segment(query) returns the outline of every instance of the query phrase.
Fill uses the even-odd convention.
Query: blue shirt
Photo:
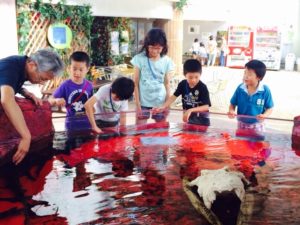
[[[160,106],[165,102],[166,98],[166,91],[164,83],[165,78],[166,74],[174,70],[174,64],[171,59],[167,56],[162,57],[156,61],[152,61],[152,60],[148,58],[144,52],[142,52],[135,56],[131,61],[132,64],[139,69],[140,74],[139,75],[139,91],[141,106],[148,107],[156,107]]]
[[[268,109],[273,108],[274,105],[272,97],[270,90],[267,86],[260,83],[255,93],[251,95],[248,94],[247,88],[245,84],[243,83],[238,86],[235,92],[230,101],[231,105],[237,106],[237,114],[240,115],[245,115],[256,116],[263,113]]]
[[[26,61],[28,57],[26,56],[11,56],[6,58],[0,59],[0,86],[3,85],[7,85],[12,87],[15,93],[19,93],[26,79],[25,78],[25,69]]]

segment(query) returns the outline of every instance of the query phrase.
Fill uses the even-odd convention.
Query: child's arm
[[[177,98],[175,95],[173,95],[169,97],[163,105],[159,107],[153,108],[152,112],[154,113],[158,113],[167,109]]]
[[[270,108],[268,109],[262,114],[257,115],[257,118],[262,120],[266,118],[270,115],[271,115],[272,111],[273,113],[273,108]]]
[[[125,112],[121,112],[120,115],[120,124],[121,126],[125,126],[126,124],[126,113]]]
[[[191,108],[185,111],[183,115],[183,120],[184,122],[188,122],[189,116],[190,118],[191,113],[196,112],[207,112],[209,109],[209,105],[207,104],[208,105],[204,105],[193,108]]]
[[[49,101],[50,105],[55,106],[65,106],[66,104],[66,103],[64,98],[55,98],[52,96],[50,96],[48,100],[48,103]]]
[[[97,101],[96,97],[94,96],[92,96],[84,105],[86,112],[86,114],[91,125],[93,131],[97,133],[102,133],[102,130],[97,126],[94,116],[94,106]]]
[[[173,71],[168,72],[165,76],[164,83],[164,84],[166,91],[166,97],[165,101],[167,101],[169,99],[170,95],[170,79],[173,75]]]
[[[228,113],[227,113],[229,118],[234,118],[236,115],[235,110],[236,106],[231,104],[230,104]]]

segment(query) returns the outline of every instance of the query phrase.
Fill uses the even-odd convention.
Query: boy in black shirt
[[[211,105],[210,101],[209,94],[207,87],[204,83],[200,81],[200,77],[202,72],[202,67],[198,60],[194,59],[188,59],[184,64],[184,74],[186,78],[179,83],[177,88],[173,95],[168,99],[162,107],[153,110],[157,112],[167,109],[176,99],[180,94],[182,97],[182,106],[185,111],[183,115],[183,121],[192,124],[198,124],[207,126],[210,125],[209,119],[207,118],[205,114],[200,114],[200,112],[208,112]]]

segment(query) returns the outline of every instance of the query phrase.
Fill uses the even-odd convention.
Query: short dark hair
[[[72,53],[69,59],[69,63],[71,63],[71,61],[81,62],[85,62],[88,68],[90,65],[90,58],[86,52],[80,51],[76,51]]]
[[[167,54],[168,50],[167,40],[165,32],[162,29],[158,28],[152,28],[147,34],[144,40],[143,47],[142,47],[140,52],[141,52],[145,51],[148,58],[149,56],[149,51],[148,49],[149,45],[159,45],[163,47],[163,48],[160,54],[161,57]]]
[[[127,100],[132,97],[134,90],[134,83],[132,79],[125,77],[118,77],[112,84],[112,93],[116,94],[116,95],[119,99],[120,100]]]
[[[258,78],[261,80],[263,79],[266,73],[266,65],[262,62],[258,60],[254,60],[256,59],[252,60],[251,60],[247,63],[245,65],[246,68],[249,69],[253,70]]]
[[[202,71],[202,66],[200,62],[198,60],[194,59],[190,59],[186,60],[183,67],[184,72],[184,76],[185,75],[190,72],[199,72],[201,75]]]

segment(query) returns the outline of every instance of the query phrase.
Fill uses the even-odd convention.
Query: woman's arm
[[[170,95],[170,80],[173,75],[174,77],[174,71],[171,71],[169,72],[165,75],[164,84],[166,91],[166,97],[165,102],[169,99]]]
[[[135,85],[134,92],[134,96],[137,110],[139,110],[141,107],[140,103],[139,86],[140,75],[140,71],[138,67],[134,67],[134,81]]]

